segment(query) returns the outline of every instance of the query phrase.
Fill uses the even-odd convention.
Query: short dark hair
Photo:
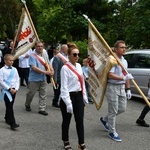
[[[119,41],[116,41],[115,45],[114,43],[114,48],[118,48],[118,47],[120,43],[125,44],[125,41],[121,40],[117,40]]]
[[[35,42],[35,46],[36,46],[40,43],[42,43],[44,46],[43,41],[39,40]]]

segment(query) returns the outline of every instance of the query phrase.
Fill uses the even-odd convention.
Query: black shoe
[[[60,108],[60,106],[56,103],[57,104],[52,104],[53,107]]]
[[[26,87],[26,85],[24,84],[22,84],[20,85]]]
[[[26,110],[27,111],[31,111],[31,110],[30,106],[25,106]]]
[[[10,126],[13,131],[14,130],[20,126],[21,125],[15,123],[11,125]]]
[[[45,111],[40,111],[37,113],[47,116],[49,114]]]
[[[87,101],[90,103],[88,104],[92,104],[95,103],[91,100]]]
[[[145,120],[137,119],[136,123],[141,126],[145,127],[149,127],[150,125],[145,122]]]

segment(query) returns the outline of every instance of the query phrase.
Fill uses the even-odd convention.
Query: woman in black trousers
[[[75,44],[70,44],[72,43],[66,45],[68,45],[68,54],[69,62],[68,62],[65,64],[63,66],[61,70],[61,94],[60,107],[62,115],[62,138],[64,145],[64,149],[67,150],[72,150],[72,148],[69,141],[69,129],[70,123],[72,116],[73,113],[74,115],[74,116],[76,124],[76,128],[78,139],[78,150],[86,150],[86,147],[84,141],[84,107],[87,102],[88,104],[88,99],[86,93],[84,78],[81,66],[78,62],[77,64],[77,62],[79,58],[79,50]]]

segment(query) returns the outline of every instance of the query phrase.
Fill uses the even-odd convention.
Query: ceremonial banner
[[[119,64],[121,67],[124,73],[124,75],[128,73],[126,69],[123,65],[119,59],[112,50],[104,39],[93,24],[87,16],[83,14],[84,18],[88,20],[89,24],[88,44],[88,52],[89,56],[88,57],[89,75],[89,80],[90,92],[93,100],[97,109],[100,109],[101,106],[103,101],[105,92],[107,79],[107,75],[111,67],[117,64]],[[134,80],[135,79],[131,79],[132,82],[147,104],[150,108],[150,103],[146,96],[143,93],[137,84]],[[99,100],[100,98],[100,102]]]
[[[88,41],[88,63],[89,77],[88,81],[89,85],[89,89],[93,100],[98,111],[98,108],[99,110],[101,106],[103,101],[106,87],[107,79],[107,74],[112,66],[117,64],[117,63],[116,59],[112,56],[105,46],[105,45],[98,37],[91,27],[92,26],[89,26]]]
[[[14,59],[16,59],[21,55],[23,54],[35,45],[35,43],[37,40],[35,33],[29,18],[27,13],[25,9],[23,9],[20,21],[16,35],[16,40],[14,44],[14,51],[11,53],[14,54]]]

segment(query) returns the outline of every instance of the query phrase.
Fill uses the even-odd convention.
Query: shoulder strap
[[[57,56],[62,60],[64,64],[68,61],[61,53],[59,53],[55,56]]]
[[[15,72],[15,70],[12,66],[12,68],[6,82],[8,86],[9,84],[10,86],[10,84]]]
[[[4,101],[4,94],[6,93],[8,98],[10,101],[11,102],[12,101],[12,97],[9,91],[5,89],[2,89],[2,92],[0,94],[0,99]],[[12,66],[12,70],[11,68],[10,74],[6,81],[6,84],[9,85],[10,85],[12,79],[15,73],[15,70]]]
[[[32,53],[43,66],[46,67],[46,66],[45,62],[41,59],[34,53]]]
[[[125,77],[127,74],[127,72],[123,69],[122,68],[122,72]]]
[[[70,70],[76,74],[79,80],[81,87],[83,93],[83,84],[81,74],[80,76],[76,70],[72,68],[73,67],[68,64],[68,63],[66,64],[65,64]]]

